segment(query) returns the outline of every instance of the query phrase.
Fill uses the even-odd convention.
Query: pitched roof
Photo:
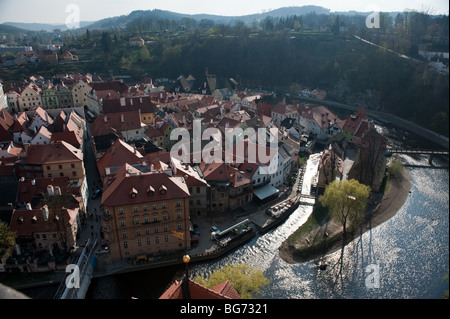
[[[322,128],[327,128],[339,123],[340,119],[333,113],[324,106],[313,106],[312,108],[306,107],[302,108],[300,115],[303,117],[315,120],[316,123]]]
[[[34,233],[39,232],[50,232],[61,231],[61,226],[68,226],[73,224],[76,219],[76,211],[72,210],[64,209],[58,212],[54,212],[53,210],[49,210],[49,217],[47,221],[45,221],[43,213],[41,209],[33,209],[29,210],[14,210],[11,219],[10,226],[10,230],[16,232],[18,236],[33,236]]]
[[[187,281],[176,281],[161,295],[159,299],[222,299],[240,299],[239,295],[234,289],[231,285],[228,280],[223,283],[216,286],[212,289],[207,288],[200,284],[192,280],[188,280],[189,297],[184,295],[183,288],[183,284]]]
[[[103,104],[103,114],[111,113],[124,112],[135,111],[139,110],[143,113],[154,113],[155,105],[151,101],[150,96],[137,96],[135,97],[128,97],[112,98],[104,99]]]
[[[65,194],[65,189],[68,189],[69,182],[69,178],[67,176],[65,177],[44,178],[28,179],[19,182],[18,201],[21,202],[33,202],[33,199],[41,196],[48,193],[47,187],[50,185],[55,187],[56,186],[60,187]]]
[[[362,106],[357,112],[356,114],[350,115],[347,118],[341,130],[351,133],[351,134],[356,135],[357,132],[361,125],[363,121],[367,121],[368,119],[367,113],[366,113],[364,108]]]
[[[105,187],[102,197],[102,205],[107,206],[114,206],[129,205],[137,203],[143,203],[189,197],[190,196],[188,188],[183,178],[169,176],[163,172],[150,172],[144,173],[126,163],[113,173]],[[133,188],[137,191],[135,198],[128,195]],[[155,191],[153,195],[148,195],[148,189],[151,185]],[[164,192],[160,192],[161,187],[168,190]]]
[[[120,139],[117,139],[98,161],[97,166],[101,175],[103,175],[105,168],[112,167],[117,167],[121,166],[125,163],[131,164],[135,164],[139,162],[143,158],[142,154],[133,147]]]
[[[133,111],[129,112],[113,113],[105,114],[102,116],[97,117],[90,126],[90,129],[93,136],[104,135],[110,134],[119,131],[119,132],[124,131],[133,130],[142,128],[142,124],[140,116],[140,111]]]
[[[90,86],[96,91],[113,90],[117,92],[124,92],[128,90],[128,85],[122,81],[118,80],[117,81],[103,82],[94,82],[90,83]]]
[[[83,153],[78,149],[68,143],[63,141],[60,141],[55,143],[40,145],[30,145],[28,149],[27,160],[26,158],[27,163],[40,165],[56,163],[61,163],[73,161],[83,161]]]
[[[230,175],[226,164],[224,163],[218,163],[214,162],[210,163],[206,163],[205,161],[202,161],[199,166],[203,174],[204,179],[208,181],[229,181],[230,177]]]
[[[146,129],[145,134],[151,138],[159,137],[164,135],[163,132],[162,132],[153,126],[152,125],[148,125],[147,127],[147,131]]]

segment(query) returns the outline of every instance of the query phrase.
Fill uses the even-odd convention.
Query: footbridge
[[[444,156],[449,157],[449,152],[448,150],[444,150],[416,149],[387,149],[385,152],[385,156],[388,157],[394,154],[418,155],[427,155],[429,156],[428,161],[430,165],[430,166],[434,167],[434,166],[432,162],[433,156]]]
[[[387,155],[398,154],[417,155],[438,155],[449,156],[449,151],[441,150],[423,150],[405,149],[387,149],[386,152]]]
[[[97,258],[96,259],[95,252],[98,245],[96,240],[92,241],[90,238],[86,243],[84,248],[79,257],[76,264],[70,264],[66,267],[66,271],[68,274],[65,279],[61,282],[60,286],[55,295],[54,299],[84,299],[90,283]]]

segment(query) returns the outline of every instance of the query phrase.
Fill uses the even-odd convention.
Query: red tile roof
[[[65,224],[66,227],[73,224],[76,220],[76,216],[77,210],[70,210],[64,209],[60,211],[56,212],[49,210],[49,217],[48,222],[44,220],[43,210],[39,209],[33,209],[29,210],[14,210],[11,219],[10,226],[10,230],[17,233],[17,236],[32,236],[37,232],[52,232],[61,231],[61,227]]]
[[[106,168],[111,167],[117,167],[121,166],[125,163],[132,164],[136,164],[143,159],[143,155],[133,147],[120,139],[117,139],[98,161],[97,165],[100,174],[102,178]]]
[[[110,113],[127,112],[141,110],[141,113],[154,113],[155,105],[151,101],[150,96],[137,96],[135,97],[110,98],[103,100],[103,113],[106,114]]]
[[[189,299],[240,299],[239,295],[234,289],[231,285],[228,280],[223,283],[218,285],[212,289],[209,289],[198,283],[192,280],[188,280],[189,294]],[[186,299],[183,292],[183,281],[175,281],[161,296],[159,299]]]
[[[107,135],[114,131],[119,131],[119,132],[131,130],[136,130],[141,128],[142,124],[140,116],[140,111],[133,111],[131,112],[111,113],[99,116],[93,122],[90,127],[91,132],[93,136]]]
[[[42,145],[30,145],[28,149],[27,160],[26,158],[27,163],[41,165],[45,164],[60,163],[75,161],[83,161],[83,155],[81,151],[73,146],[63,141],[59,142]]]
[[[153,172],[144,173],[127,164],[123,164],[110,178],[111,183],[107,183],[103,192],[102,199],[102,205],[112,207],[116,206],[129,205],[137,203],[143,203],[189,197],[190,196],[188,188],[183,179],[178,177],[171,177],[163,172],[151,173]],[[150,185],[156,190],[166,187],[168,191],[164,192],[157,191],[151,196],[146,192]],[[134,187],[137,191],[135,198],[123,194],[128,194]]]

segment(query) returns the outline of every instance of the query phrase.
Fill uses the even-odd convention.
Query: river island
[[[373,192],[367,206],[364,216],[364,220],[359,227],[356,227],[354,232],[348,234],[345,242],[342,241],[343,229],[342,225],[338,222],[328,217],[327,209],[321,207],[315,207],[307,221],[295,232],[283,242],[279,248],[279,254],[282,259],[290,264],[308,262],[330,254],[337,251],[365,232],[369,231],[393,217],[407,201],[412,186],[411,177],[407,169],[403,169],[395,176],[391,175],[387,186],[384,192],[377,193]]]

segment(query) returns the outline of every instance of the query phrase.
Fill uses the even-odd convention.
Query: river
[[[344,266],[340,277],[335,276],[337,268],[332,269],[341,255],[339,251],[325,257],[324,262],[330,265],[326,271],[319,270],[314,262],[298,264],[288,264],[279,257],[278,248],[284,240],[306,221],[313,209],[308,206],[300,206],[282,225],[263,235],[259,235],[243,246],[215,261],[191,265],[191,276],[205,276],[224,265],[244,262],[261,269],[270,280],[269,285],[263,288],[261,298],[281,299],[310,298],[352,298],[364,299],[381,298],[385,299],[440,298],[449,287],[448,279],[444,279],[449,267],[449,170],[440,168],[422,168],[428,164],[428,157],[413,158],[402,154],[401,159],[405,164],[414,165],[407,168],[412,178],[411,193],[406,202],[393,218],[365,233],[345,247],[344,254]],[[171,283],[182,276],[183,268],[179,266],[118,275],[94,279],[86,296],[89,299],[132,298],[158,298]],[[396,147],[416,147],[422,145],[432,149],[429,143],[418,139],[408,133],[393,129],[383,131],[389,138],[389,144]],[[309,159],[303,187],[308,187],[310,177],[317,166],[317,160],[314,156]],[[434,159],[436,166],[449,164],[445,161]]]

